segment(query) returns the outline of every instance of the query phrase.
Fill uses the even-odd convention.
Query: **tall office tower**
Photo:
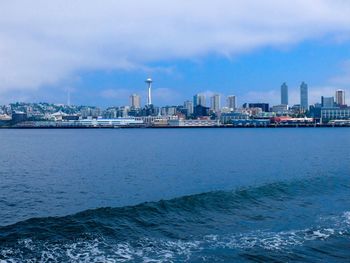
[[[188,100],[189,101],[185,101],[184,104],[184,108],[187,109],[187,115],[192,115],[193,113],[193,102]]]
[[[340,89],[339,88],[336,92],[335,96],[336,102],[339,105],[345,105],[345,91]]]
[[[307,110],[308,110],[308,85],[304,82],[302,82],[300,86],[300,105],[302,109]]]
[[[288,105],[288,85],[287,87],[286,83],[283,83],[281,86],[281,104],[284,105]]]
[[[232,95],[229,95],[227,98],[227,107],[230,109],[235,110],[236,108],[236,96]]]
[[[206,104],[206,99],[204,95],[200,94],[196,94],[195,96],[194,94],[193,101],[193,106],[195,107],[199,105],[204,106],[205,108]]]
[[[152,104],[151,91],[152,82],[153,82],[151,78],[149,78],[144,81],[147,83],[148,89],[148,96],[147,105],[151,105]]]
[[[136,94],[132,94],[130,97],[130,104],[132,108],[137,109],[141,108],[141,103],[140,96]]]
[[[218,94],[214,94],[211,98],[211,110],[215,112],[219,112],[221,108],[220,102],[221,98],[220,100],[220,95]]]

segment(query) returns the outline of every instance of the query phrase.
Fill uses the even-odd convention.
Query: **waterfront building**
[[[205,95],[201,94],[196,94],[195,96],[194,94],[193,101],[193,107],[200,106],[198,105],[205,107],[206,107],[206,100]]]
[[[309,117],[312,117],[316,119],[320,119],[321,118],[321,114],[322,104],[320,103],[315,103],[315,104],[310,106],[309,113],[308,112]]]
[[[287,116],[284,116],[280,117],[274,117],[270,118],[271,123],[275,123],[281,125],[288,125],[295,124],[293,125],[300,124],[310,124],[314,123],[314,118],[309,118],[305,117],[299,118],[294,118]]]
[[[194,107],[194,117],[199,118],[197,117],[209,116],[209,108],[201,105],[198,105]]]
[[[301,105],[299,104],[295,104],[289,108],[291,111],[296,113],[301,112]]]
[[[286,104],[282,104],[280,105],[276,105],[272,106],[272,112],[276,113],[283,114],[288,112],[288,105]]]
[[[233,119],[230,124],[231,124],[234,126],[238,126],[259,127],[265,127],[269,125],[270,123],[270,119]]]
[[[232,95],[229,95],[227,98],[227,107],[233,111],[236,109],[236,96]]]
[[[159,107],[156,107],[152,104],[148,105],[146,105],[143,109],[142,107],[141,116],[158,116],[160,112],[160,111]]]
[[[221,99],[219,94],[214,94],[211,98],[211,108],[210,108],[213,112],[218,113],[216,112],[220,112],[220,107],[221,109],[220,103],[220,99]]]
[[[256,116],[262,113],[263,111],[261,107],[248,107],[250,108],[245,108],[243,112],[245,112],[249,114],[251,116]]]
[[[187,111],[187,116],[191,116],[193,113],[193,102],[189,100],[188,100],[184,102],[184,107]]]
[[[10,116],[6,114],[2,114],[4,113],[0,114],[0,121],[8,121],[12,120],[11,116]]]
[[[76,121],[77,125],[83,126],[94,127],[108,127],[121,126],[140,125],[144,124],[144,121],[139,118],[122,118],[108,119],[99,118],[95,119],[83,119]]]
[[[101,116],[101,109],[96,107],[84,107],[80,109],[80,113],[82,117],[82,118],[93,117],[91,118],[96,118],[100,116]]]
[[[333,108],[335,106],[334,103],[334,97],[326,97],[322,96],[321,99],[321,104],[322,108]]]
[[[286,83],[283,83],[281,86],[281,104],[284,105],[288,105],[288,87]]]
[[[161,107],[160,110],[160,115],[163,116],[167,116],[167,108],[165,107]]]
[[[302,82],[300,86],[300,106],[304,111],[307,110],[308,110],[308,85],[304,82]]]
[[[22,122],[27,120],[27,114],[25,112],[19,111],[13,111],[11,116],[12,118],[12,122],[17,123]]]
[[[166,107],[162,107],[160,111],[160,114],[163,116],[172,116],[176,115],[177,111],[177,107],[175,106],[164,106]]]
[[[110,107],[105,110],[104,110],[102,114],[103,118],[110,119],[117,118],[118,112],[118,107]]]
[[[129,113],[128,111],[128,116],[137,117],[143,116],[142,115],[143,111],[144,112],[142,108],[130,108]]]
[[[68,115],[65,113],[60,111],[52,114],[51,113],[50,119],[56,121],[61,121],[63,120],[63,116]]]
[[[219,126],[220,124],[220,122],[218,120],[202,119],[191,120],[179,119],[168,120],[169,126],[174,127],[204,127]]]
[[[170,106],[172,107],[168,107],[167,110],[167,114],[168,116],[172,116],[176,115],[177,111],[177,107],[175,106]]]
[[[132,94],[130,97],[130,105],[132,109],[137,109],[141,108],[141,101],[140,96],[136,94]]]
[[[322,122],[327,122],[331,120],[346,120],[350,119],[350,107],[344,108],[335,107],[333,108],[322,108],[321,110],[321,114]]]
[[[228,113],[222,113],[220,117],[220,119],[221,123],[226,124],[232,123],[232,120],[236,120],[249,119],[250,115],[249,113],[245,112],[230,112]]]
[[[269,112],[269,104],[267,103],[245,103],[243,106],[243,108],[259,108],[264,112]]]
[[[187,117],[192,116],[188,114],[188,109],[185,108],[184,105],[179,105],[177,106],[176,107],[176,115],[180,117]]]
[[[340,106],[345,105],[345,91],[340,89],[338,89],[335,94],[336,104]]]
[[[135,119],[139,119],[142,120],[145,125],[150,126],[163,126],[164,123],[168,124],[168,121],[171,120],[177,120],[178,118],[178,116],[144,116]]]

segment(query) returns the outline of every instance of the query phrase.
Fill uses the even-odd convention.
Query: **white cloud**
[[[223,0],[219,1],[199,0],[174,0],[164,1],[158,0],[138,1],[134,0],[122,1],[105,0],[97,1],[69,0],[51,1],[38,0],[34,1],[18,0],[0,2],[0,91],[19,89],[35,89],[43,85],[56,83],[72,76],[79,70],[108,70],[119,69],[130,70],[139,68],[145,70],[145,63],[176,58],[194,58],[211,53],[229,56],[266,46],[281,47],[309,39],[332,35],[337,41],[350,32],[350,2],[339,0],[298,0],[292,1],[282,0],[278,1],[274,0],[255,1],[251,0]]]

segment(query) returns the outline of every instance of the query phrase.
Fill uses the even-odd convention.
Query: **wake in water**
[[[282,261],[300,259],[314,261],[317,253],[313,250],[322,242],[324,247],[331,245],[336,239],[345,243],[349,241],[350,227],[350,212],[346,212],[341,216],[333,219],[334,223],[325,227],[283,232],[265,232],[261,231],[246,233],[242,233],[238,235],[208,235],[196,240],[178,240],[174,241],[166,239],[148,238],[141,238],[136,241],[128,241],[120,242],[102,237],[89,238],[67,242],[38,242],[29,238],[18,241],[17,248],[1,249],[1,257],[12,262],[30,262],[34,259],[43,262],[119,262],[136,261],[151,262],[174,261],[211,261],[223,258],[223,254],[229,255],[234,253],[231,259],[239,260],[252,258],[256,261],[277,260]],[[330,254],[327,258],[331,261],[349,259],[347,254],[334,256]],[[304,253],[303,258],[295,253],[304,246],[308,246],[311,254]],[[318,252],[326,255],[319,255],[320,259],[325,260],[327,255],[327,250]]]
[[[32,219],[8,226],[0,228],[0,262],[123,262],[134,261],[138,262],[233,261],[282,262],[291,261],[314,262],[318,260],[326,262],[341,262],[349,259],[350,227],[350,214],[348,207],[350,180],[346,178],[324,177],[289,182],[275,183],[228,192],[220,191],[182,197],[166,201],[146,203],[135,206],[116,208],[104,208],[89,210],[70,216]]]

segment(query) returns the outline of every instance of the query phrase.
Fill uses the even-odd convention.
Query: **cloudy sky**
[[[2,0],[0,4],[0,104],[16,101],[43,101],[62,103],[67,102],[67,91],[70,90],[72,103],[104,106],[128,104],[130,93],[140,93],[145,104],[146,87],[143,80],[150,75],[154,80],[154,103],[158,105],[169,104],[180,104],[199,92],[210,94],[214,92],[226,95],[233,94],[237,96],[239,104],[246,102],[262,102],[279,103],[279,86],[286,81],[290,91],[290,104],[299,103],[298,87],[303,80],[310,86],[310,103],[318,101],[320,96],[334,96],[335,89],[344,88],[350,101],[350,0],[219,0],[215,1],[199,0],[146,0],[101,0],[97,1],[81,0],[27,0]]]

